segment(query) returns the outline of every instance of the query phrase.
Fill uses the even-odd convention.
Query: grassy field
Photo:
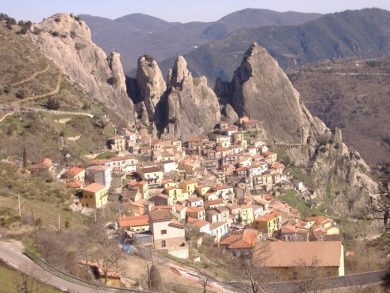
[[[68,207],[70,203],[72,192],[66,189],[60,184],[53,182],[47,182],[40,178],[22,172],[16,167],[6,163],[0,163],[0,206],[18,210],[18,202],[17,193],[21,198],[21,207],[22,217],[26,217],[31,218],[33,214],[36,221],[38,218],[42,225],[49,225],[57,227],[59,214],[61,216],[61,227],[65,229],[65,225],[70,229],[80,230],[85,228],[85,224],[88,222],[89,218],[80,214],[71,212]]]
[[[283,195],[278,197],[279,200],[284,201],[292,207],[298,210],[302,217],[306,217],[313,216],[322,215],[325,213],[324,212],[315,208],[312,208],[307,205],[304,201],[297,198],[296,193],[295,191],[288,191]]]
[[[26,277],[21,274],[13,269],[2,263],[0,263],[0,293],[28,292],[47,293],[56,293],[61,291],[54,288],[48,286],[30,277]],[[25,291],[22,288],[24,283],[26,285]]]

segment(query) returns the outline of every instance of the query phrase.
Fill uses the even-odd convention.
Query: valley
[[[358,50],[343,36],[359,46],[362,57],[380,56],[387,52],[386,22],[389,12],[376,8],[321,16],[317,14],[278,13],[250,10],[235,13],[214,23],[195,25],[217,35],[195,51],[208,47],[214,55],[199,57],[208,70],[196,69],[192,53],[176,56],[166,79],[164,66],[144,49],[137,57],[135,77],[126,76],[121,60],[127,55],[102,50],[93,41],[96,35],[78,15],[58,13],[36,24],[19,22],[1,13],[0,34],[0,55],[5,57],[0,72],[0,138],[2,145],[0,156],[0,258],[12,265],[8,250],[17,259],[34,266],[48,278],[53,275],[60,283],[45,280],[21,265],[19,269],[32,277],[32,283],[41,286],[34,278],[65,291],[90,292],[94,290],[152,292],[263,292],[309,292],[321,290],[386,291],[388,243],[388,198],[390,186],[384,177],[378,178],[371,167],[388,158],[388,58],[338,60],[355,55]],[[120,33],[127,24],[130,37],[149,47],[144,35],[150,28],[177,32],[190,24],[170,23],[136,14],[114,20],[91,18],[104,34],[114,24]],[[249,32],[264,34],[280,40],[292,29],[307,36],[298,46],[302,62],[289,63],[295,40],[275,46],[289,51],[282,54],[253,40]],[[14,272],[4,265],[0,287],[12,288],[21,282],[9,281]],[[219,60],[231,66],[214,84],[215,66]],[[337,55],[328,47],[321,51],[315,49],[321,43],[338,43]],[[225,54],[234,46],[241,46],[233,63]],[[369,22],[361,33],[351,31],[352,26]],[[249,14],[257,18],[242,27],[243,19]],[[327,40],[316,35],[317,29],[326,30]],[[300,66],[330,57],[334,60]],[[261,23],[256,15],[269,15]],[[162,45],[156,35],[150,39]],[[226,39],[235,40],[225,47]],[[282,68],[290,68],[288,76]],[[24,281],[25,288],[34,288]]]

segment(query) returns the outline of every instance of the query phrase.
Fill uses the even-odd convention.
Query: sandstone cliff
[[[103,50],[98,47],[92,42],[90,29],[85,23],[68,14],[57,14],[46,19],[42,22],[34,25],[32,29],[35,33],[30,34],[31,38],[39,47],[43,54],[53,61],[70,79],[77,83],[94,98],[101,103],[111,111],[115,113],[125,122],[129,124],[134,124],[133,104],[126,91],[126,82],[125,77],[118,53],[113,53],[107,57]]]
[[[186,60],[181,55],[176,61],[173,70],[170,72],[167,83],[167,90],[160,102],[158,106],[159,112],[159,117],[156,117],[156,123],[160,131],[168,132],[173,137],[179,138],[186,140],[194,136],[211,131],[216,124],[220,121],[221,115],[217,96],[212,89],[208,87],[206,77],[193,78],[191,72],[188,70]]]

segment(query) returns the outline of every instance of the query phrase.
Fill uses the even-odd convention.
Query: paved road
[[[82,286],[63,279],[45,270],[36,264],[26,256],[23,253],[23,246],[18,242],[10,241],[8,242],[0,242],[0,258],[4,261],[9,265],[19,270],[28,274],[46,284],[50,285],[59,289],[66,292],[83,293],[90,293],[99,292],[94,289]]]

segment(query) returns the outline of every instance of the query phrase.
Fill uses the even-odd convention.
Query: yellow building
[[[262,232],[267,234],[270,237],[272,237],[273,233],[277,231],[281,228],[281,215],[275,212],[272,212],[272,213],[264,215],[264,216],[257,217],[255,221],[256,223],[255,225],[257,229],[258,229]]]
[[[203,185],[199,185],[197,188],[198,193],[202,196],[203,196],[209,192],[211,188],[211,186]]]
[[[253,209],[252,205],[243,205],[239,207],[241,208],[240,212],[240,219],[242,224],[245,225],[251,224],[254,220],[254,216]]]
[[[92,208],[100,208],[107,204],[108,195],[107,190],[105,186],[98,183],[92,183],[82,189],[82,196],[80,199],[80,203],[81,203],[83,207]]]
[[[169,199],[167,200],[171,203],[175,203],[177,201],[183,200],[187,198],[182,199],[183,195],[182,197],[183,190],[181,188],[177,187],[168,187],[164,189],[164,193],[168,195]],[[188,193],[187,196],[188,198]]]
[[[198,185],[197,181],[193,180],[184,180],[180,185],[183,190],[183,192],[187,192],[190,195],[192,195],[195,191],[198,186]]]

